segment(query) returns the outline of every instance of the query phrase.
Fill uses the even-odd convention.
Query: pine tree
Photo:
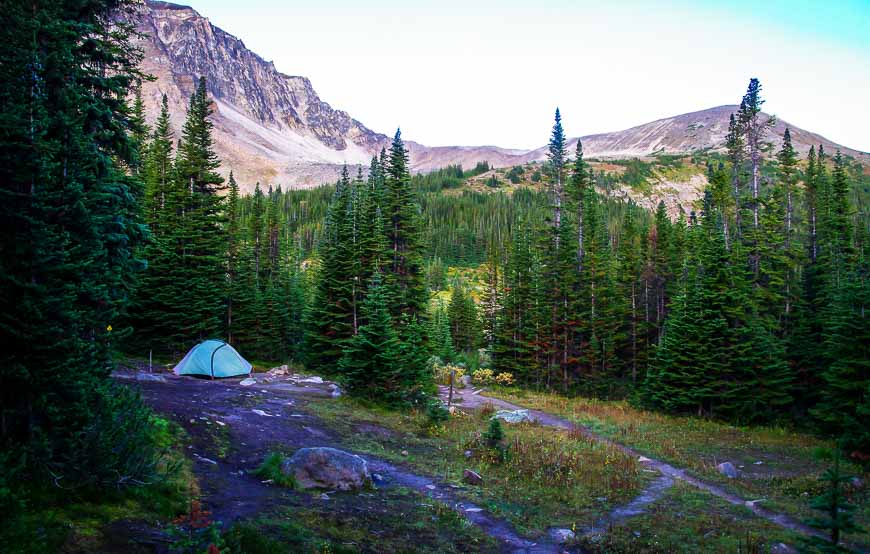
[[[103,429],[107,456],[99,466],[85,463],[89,457],[103,455],[83,447],[82,431],[96,413],[110,414],[125,400],[114,401],[110,385],[111,351],[123,330],[120,324],[141,260],[136,257],[147,232],[139,219],[138,183],[123,170],[136,164],[129,109],[125,99],[142,76],[137,67],[142,55],[132,44],[133,27],[105,16],[109,13],[132,14],[133,2],[105,0],[83,3],[43,2],[38,5],[13,2],[3,3],[3,61],[0,65],[0,113],[3,123],[0,156],[0,282],[0,338],[4,346],[0,366],[1,441],[15,452],[27,453],[27,478],[38,484],[51,473],[67,487],[97,483],[119,468],[107,457],[114,444],[106,444],[118,429]]]
[[[222,335],[224,314],[223,297],[215,284],[224,282],[225,270],[224,266],[226,245],[224,199],[220,194],[225,190],[224,179],[215,172],[220,163],[213,149],[212,124],[209,120],[211,113],[205,79],[200,78],[197,88],[192,96],[178,151],[176,163],[177,181],[176,191],[179,202],[180,220],[174,240],[183,275],[174,283],[175,299],[172,315],[182,344]]]
[[[226,330],[227,342],[232,345],[234,341],[233,311],[237,281],[239,277],[239,260],[241,236],[241,231],[239,207],[239,189],[231,170],[228,181],[229,189],[227,200],[227,248],[226,261],[227,283],[226,316]]]
[[[170,117],[167,98],[165,93],[162,98],[161,111],[156,123],[150,142],[146,147],[143,168],[144,194],[144,218],[154,236],[159,238],[161,234],[161,217],[164,213],[167,195],[174,179],[173,171],[174,163],[172,156],[174,140],[170,122]]]
[[[388,247],[391,255],[389,270],[386,274],[385,284],[390,292],[391,313],[398,319],[401,315],[418,316],[424,314],[428,298],[425,288],[423,269],[421,235],[422,223],[410,184],[410,176],[408,168],[408,155],[401,138],[401,131],[397,130],[391,145],[387,162],[385,166],[385,195],[384,204],[387,210],[384,219],[387,226]]]
[[[353,336],[345,348],[339,366],[339,371],[350,393],[364,398],[396,404],[406,400],[413,387],[408,386],[406,371],[407,356],[394,326],[382,285],[377,277],[368,287],[368,293],[361,309],[362,316],[365,323],[361,326],[357,335]]]

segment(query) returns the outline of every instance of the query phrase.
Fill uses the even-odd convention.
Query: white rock
[[[532,420],[529,410],[521,409],[516,410],[499,410],[494,414],[493,418],[502,420],[508,423],[516,423],[531,422]]]
[[[559,544],[563,544],[575,539],[575,533],[569,529],[559,528],[549,530],[549,535],[552,540]]]
[[[242,386],[250,386],[255,384],[258,382],[254,379],[249,377],[243,380],[239,383]]]

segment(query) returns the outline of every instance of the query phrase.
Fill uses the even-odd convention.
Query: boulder
[[[717,465],[716,467],[720,474],[724,475],[729,478],[736,478],[738,475],[738,471],[736,467],[730,462],[724,462]]]
[[[472,382],[472,377],[469,375],[463,375],[460,379],[460,386],[462,387],[466,387],[471,386]]]
[[[479,486],[483,485],[483,479],[481,475],[474,471],[467,469],[463,470],[463,480],[464,482],[472,485]]]
[[[299,380],[300,383],[321,384],[325,383],[324,382],[322,378],[318,376],[312,376]]]
[[[362,457],[329,447],[301,448],[289,458],[283,461],[281,468],[283,474],[295,478],[297,485],[303,489],[320,488],[345,491],[359,489],[371,484],[372,480],[366,461]]]
[[[533,421],[528,410],[522,409],[516,410],[498,410],[493,416],[493,418],[502,420],[508,423],[520,423]]]

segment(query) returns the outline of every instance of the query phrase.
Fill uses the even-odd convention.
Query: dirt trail
[[[784,528],[808,535],[823,537],[818,531],[807,526],[786,515],[765,509],[719,487],[689,475],[685,471],[662,461],[643,457],[645,467],[658,471],[663,478],[653,482],[636,498],[628,505],[617,509],[595,525],[599,529],[626,518],[643,512],[643,507],[660,498],[676,479],[686,482],[734,505],[746,507],[756,515]],[[529,413],[535,422],[545,426],[568,430],[573,429],[590,438],[613,447],[629,455],[641,459],[641,454],[633,449],[597,434],[585,427],[558,416],[537,410],[528,409]],[[500,399],[484,396],[469,389],[454,390],[454,399],[460,402],[456,405],[462,408],[477,409],[488,403],[499,409],[512,410],[527,409]],[[446,387],[441,387],[441,395],[446,399]]]
[[[283,377],[247,387],[239,386],[240,379],[204,380],[163,374],[153,381],[134,371],[119,371],[114,377],[139,388],[146,403],[184,428],[190,437],[188,455],[194,462],[194,471],[200,483],[202,507],[211,512],[213,519],[227,525],[237,521],[255,517],[291,504],[324,502],[316,495],[305,495],[266,484],[251,473],[270,452],[310,446],[327,446],[345,449],[339,436],[303,408],[310,397],[330,397],[332,392],[328,384],[294,383]],[[502,551],[519,554],[544,554],[564,551],[557,544],[546,541],[531,541],[520,536],[508,523],[493,516],[478,506],[460,499],[452,488],[434,479],[419,475],[375,457],[364,455],[372,472],[383,478],[376,483],[379,489],[401,486],[421,493],[452,508],[489,535],[500,541]],[[330,495],[330,501],[354,503],[354,495]]]

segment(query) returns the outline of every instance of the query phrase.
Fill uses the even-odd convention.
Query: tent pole
[[[227,346],[227,342],[223,342],[219,347],[213,350],[211,357],[211,377],[212,381],[215,377],[214,376],[214,359],[216,352],[225,346]]]

